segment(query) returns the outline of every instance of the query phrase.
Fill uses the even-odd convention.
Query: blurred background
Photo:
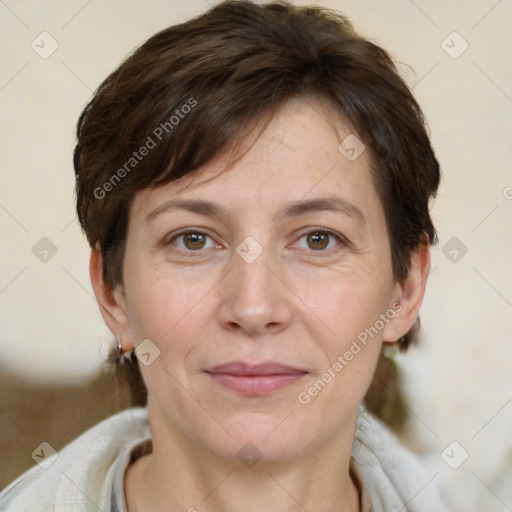
[[[350,0],[295,1],[297,5],[311,4],[334,8],[347,15],[358,31],[390,51],[425,112],[444,177],[432,212],[441,243],[432,250],[433,264],[422,312],[421,343],[393,359],[402,381],[400,392],[391,390],[399,410],[407,412],[407,423],[398,431],[403,441],[422,457],[433,480],[444,486],[453,510],[471,512],[512,510],[512,357],[510,328],[512,313],[512,0]],[[87,275],[89,250],[74,213],[72,152],[76,119],[97,85],[136,47],[155,32],[206,10],[215,0],[154,0],[150,1],[76,0],[0,0],[0,230],[2,237],[0,256],[0,488],[34,464],[31,454],[44,441],[57,450],[101,419],[131,404],[129,395],[103,367],[113,339],[101,319]]]

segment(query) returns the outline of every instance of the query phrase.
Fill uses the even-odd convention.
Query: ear
[[[90,273],[91,284],[103,318],[109,329],[116,338],[121,341],[123,350],[128,351],[134,348],[130,325],[126,312],[126,308],[124,292],[122,284],[117,285],[114,290],[104,281],[103,268],[103,259],[101,251],[97,248],[91,249],[89,269]]]
[[[407,277],[403,283],[397,283],[393,302],[390,309],[394,310],[396,314],[385,326],[383,333],[383,339],[384,343],[391,344],[395,343],[406,334],[413,326],[418,316],[425,292],[428,275],[430,271],[430,245],[426,236],[423,243],[416,247],[411,256],[411,263],[409,272]]]

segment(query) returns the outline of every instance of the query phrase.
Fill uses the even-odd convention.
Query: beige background
[[[508,0],[413,0],[361,1],[328,0],[304,2],[336,8],[348,15],[358,30],[391,51],[425,111],[443,171],[443,182],[433,211],[441,243],[433,251],[433,268],[422,313],[423,343],[398,359],[406,376],[407,405],[411,414],[411,433],[416,436],[431,477],[447,486],[454,511],[512,511],[512,343],[510,331],[512,316],[512,2]],[[123,1],[102,0],[44,1],[0,0],[0,177],[0,230],[2,237],[0,256],[0,355],[3,366],[37,382],[78,383],[90,380],[102,363],[111,337],[100,317],[89,282],[87,245],[74,218],[72,153],[75,121],[95,87],[132,49],[156,31],[208,9],[207,0]],[[444,458],[456,466],[466,450],[470,457],[457,469],[452,469],[440,455],[452,441],[458,442],[444,453]],[[48,248],[47,237],[57,250],[55,255],[40,252]],[[53,43],[59,47],[47,57]]]

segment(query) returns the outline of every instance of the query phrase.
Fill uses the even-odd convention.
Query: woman
[[[119,364],[140,369],[147,392],[147,406],[129,409],[95,426],[45,463],[27,472],[1,494],[1,510],[145,511],[208,510],[429,511],[445,510],[435,484],[412,455],[361,405],[384,344],[406,348],[412,340],[430,266],[429,246],[436,240],[427,205],[439,184],[439,167],[428,138],[420,109],[385,51],[358,35],[343,16],[321,8],[227,1],[194,19],[156,34],[132,54],[99,88],[79,119],[74,159],[78,216],[91,247],[90,276],[101,313],[115,337]]]

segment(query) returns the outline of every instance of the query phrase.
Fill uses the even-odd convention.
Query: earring
[[[122,340],[121,338],[117,339],[116,337],[115,344],[115,359],[117,363],[119,363],[123,360],[124,354],[124,352],[122,344]]]

